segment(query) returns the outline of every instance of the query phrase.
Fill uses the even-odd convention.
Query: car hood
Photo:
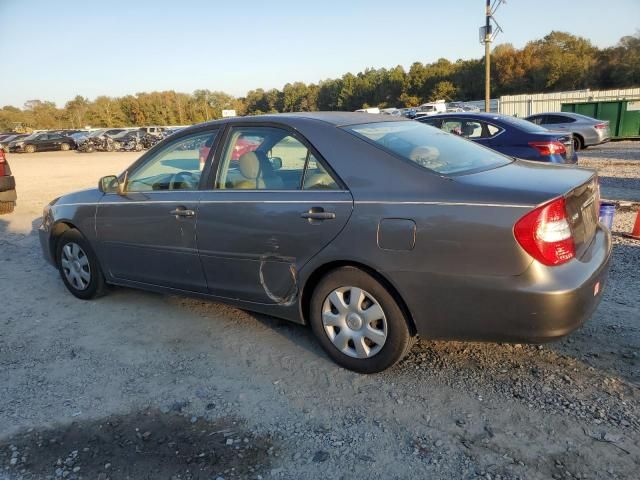
[[[97,189],[99,188],[91,188],[66,194],[52,201],[49,205],[57,207],[67,205],[85,204],[98,203],[104,194]]]
[[[453,182],[462,187],[475,197],[481,197],[485,202],[504,204],[529,205],[534,206],[567,193],[586,182],[597,173],[593,170],[575,167],[522,160],[516,160],[511,163],[501,167],[476,173],[452,177]]]

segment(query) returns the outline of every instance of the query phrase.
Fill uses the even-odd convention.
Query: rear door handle
[[[316,220],[326,220],[335,219],[336,217],[335,212],[327,212],[321,207],[313,207],[307,211],[301,214],[301,218],[307,219],[311,221]]]
[[[183,207],[179,207],[169,212],[171,213],[170,214],[175,216],[176,218],[183,217],[194,217],[195,215],[195,211],[193,210],[187,209]]]

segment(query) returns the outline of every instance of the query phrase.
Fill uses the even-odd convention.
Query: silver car
[[[574,141],[574,150],[578,150],[610,141],[610,134],[609,121],[604,121],[576,113],[564,112],[551,112],[549,113],[541,113],[529,116],[526,119],[538,125],[544,126],[550,130],[560,130],[572,132]]]

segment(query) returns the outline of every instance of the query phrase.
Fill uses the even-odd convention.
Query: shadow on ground
[[[243,429],[242,422],[229,418],[210,421],[186,417],[176,412],[164,413],[153,409],[141,412],[89,421],[74,422],[60,427],[22,432],[0,443],[0,466],[4,472],[20,473],[21,478],[66,478],[70,480],[81,478],[101,479],[114,478],[148,479],[169,478],[194,479],[223,477],[229,479],[254,477],[269,466],[270,438],[256,437]]]

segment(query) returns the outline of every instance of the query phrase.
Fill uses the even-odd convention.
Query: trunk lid
[[[567,214],[575,243],[577,258],[582,255],[593,239],[597,227],[599,212],[598,184],[596,172],[588,169],[520,160],[516,160],[510,164],[491,170],[453,177],[455,182],[465,186],[466,193],[471,195],[475,201],[508,205],[530,205],[532,208],[556,198],[563,196],[566,201]]]
[[[566,207],[569,224],[572,232],[575,245],[577,258],[580,258],[591,242],[595,234],[598,222],[599,214],[599,193],[597,176],[593,175],[588,181],[568,192],[565,196]]]

